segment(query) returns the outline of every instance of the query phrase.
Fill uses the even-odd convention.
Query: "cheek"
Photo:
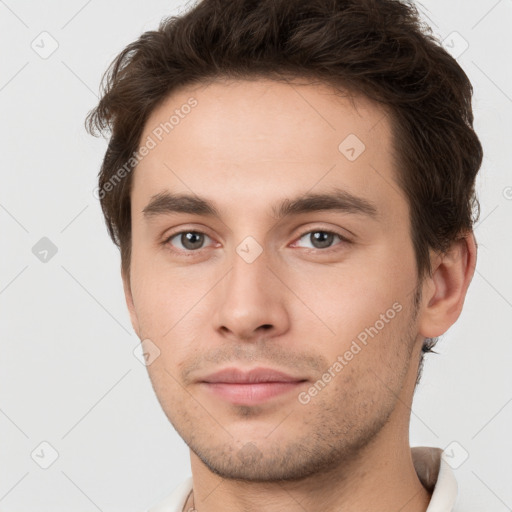
[[[132,257],[132,292],[135,306],[141,327],[145,332],[159,338],[169,331],[176,324],[190,314],[195,314],[194,306],[208,290],[208,280],[186,267],[173,267],[162,262],[164,256],[160,254],[156,256],[149,251],[134,249]]]
[[[157,381],[165,388],[174,382],[169,372],[177,378],[185,361],[201,350],[206,342],[212,336],[204,336],[210,325],[212,303],[209,293],[216,280],[214,276],[202,275],[185,268],[166,268],[156,265],[147,264],[135,266],[133,270],[132,292],[142,339],[149,339],[159,349],[159,357],[147,369],[155,385]],[[149,257],[146,261],[152,261]]]
[[[295,311],[296,329],[300,339],[317,339],[317,350],[322,352],[329,365],[333,365],[341,355],[343,369],[337,375],[333,389],[339,387],[340,392],[349,385],[362,391],[366,389],[370,393],[380,386],[378,376],[385,382],[391,382],[403,373],[413,340],[410,323],[412,297],[410,293],[415,283],[415,266],[411,264],[411,254],[396,258],[392,249],[383,248],[378,255],[376,251],[370,256],[336,267],[319,267],[313,272],[297,271],[289,276],[290,282],[294,282],[294,291],[311,310],[303,308]]]
[[[383,315],[368,315],[363,306],[358,317],[360,325],[353,328],[351,332],[345,331],[344,324],[339,323],[339,332],[335,341],[329,345],[327,358],[331,371],[335,376],[332,380],[334,384],[329,391],[330,396],[342,398],[357,417],[372,416],[371,408],[378,409],[392,404],[400,392],[410,361],[410,353],[415,339],[409,321],[410,311],[407,306],[395,303],[395,307],[382,310]]]
[[[396,258],[391,257],[386,260],[384,256],[359,258],[357,263],[348,261],[341,265],[307,267],[298,267],[289,272],[284,281],[290,283],[295,295],[300,299],[296,313],[301,312],[297,319],[308,330],[315,329],[317,333],[332,339],[347,340],[355,336],[366,328],[373,326],[385,314],[385,320],[394,319],[398,310],[405,307],[404,301],[410,300],[409,293],[413,287],[413,269],[406,270],[406,262],[397,264]]]

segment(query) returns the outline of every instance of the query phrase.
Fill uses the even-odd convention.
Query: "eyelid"
[[[306,234],[314,232],[324,232],[338,235],[339,237],[347,240],[348,241],[350,240],[348,234],[342,234],[342,230],[330,227],[319,225],[317,225],[312,227],[308,227],[308,229],[304,229],[298,237],[302,237]],[[348,231],[347,229],[343,231]]]

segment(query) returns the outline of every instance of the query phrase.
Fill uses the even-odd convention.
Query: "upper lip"
[[[294,377],[283,372],[269,368],[258,367],[248,370],[242,370],[238,368],[227,368],[216,372],[200,379],[202,382],[217,383],[252,383],[275,382],[300,382],[308,379],[298,377]]]

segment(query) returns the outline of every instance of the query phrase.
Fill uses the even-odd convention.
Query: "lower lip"
[[[237,405],[252,405],[265,402],[269,399],[297,389],[304,381],[295,381],[291,382],[269,382],[244,384],[236,383],[215,383],[205,382],[203,383],[212,393]]]

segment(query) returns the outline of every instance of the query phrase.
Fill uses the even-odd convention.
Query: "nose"
[[[236,252],[233,253],[231,270],[216,289],[216,295],[214,299],[217,304],[213,318],[215,330],[225,337],[230,337],[236,341],[255,341],[263,337],[274,337],[284,333],[289,329],[289,313],[286,306],[287,295],[286,289],[281,280],[276,277],[275,272],[269,265],[269,258],[264,250],[254,261],[248,262]]]

